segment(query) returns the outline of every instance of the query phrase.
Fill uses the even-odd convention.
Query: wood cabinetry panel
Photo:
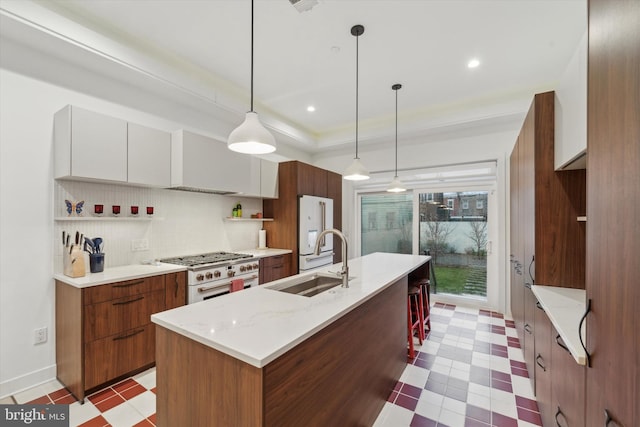
[[[90,389],[128,373],[153,364],[155,359],[155,329],[153,324],[149,323],[141,327],[125,331],[113,336],[90,342],[85,343],[85,389]]]
[[[165,286],[165,275],[158,275],[145,278],[126,281],[92,287],[84,289],[84,304],[87,305],[110,300],[117,299],[154,291],[164,290]]]
[[[165,309],[167,310],[185,305],[187,300],[187,291],[186,286],[187,276],[187,272],[177,272],[175,273],[170,273],[165,276]]]
[[[565,348],[561,347],[562,341],[555,329],[552,329],[551,357],[553,362],[552,397],[551,409],[554,415],[554,424],[557,420],[561,427],[570,426],[585,426],[585,367],[577,364],[571,354]]]
[[[85,341],[91,341],[115,334],[121,331],[132,329],[150,323],[150,315],[164,310],[165,306],[165,291],[158,291],[149,293],[135,295],[86,306],[84,310],[84,337]]]
[[[588,114],[588,133],[587,186],[588,190],[586,231],[587,247],[586,291],[592,310],[587,319],[587,348],[591,355],[591,367],[587,369],[586,426],[604,426],[604,410],[608,411],[617,426],[640,426],[640,335],[637,330],[640,323],[640,263],[637,255],[640,251],[640,229],[637,224],[640,211],[640,4],[637,0],[589,0]]]
[[[284,254],[276,256],[262,258],[260,261],[260,268],[259,273],[260,277],[259,282],[261,284],[287,277],[291,275],[291,254]]]
[[[553,328],[549,319],[544,311],[540,308],[536,308],[535,313],[535,395],[542,418],[543,426],[554,426],[554,415],[555,411],[552,407],[552,382],[555,381],[556,369],[551,352],[551,333]]]

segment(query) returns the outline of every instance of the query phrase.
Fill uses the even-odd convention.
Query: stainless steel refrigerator
[[[299,197],[298,223],[299,225],[298,235],[299,271],[302,272],[313,270],[324,266],[333,264],[333,234],[326,235],[321,243],[319,256],[313,253],[318,235],[324,230],[333,228],[333,200],[328,198],[305,195]]]

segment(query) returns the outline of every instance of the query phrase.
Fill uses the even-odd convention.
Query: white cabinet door
[[[55,170],[56,178],[65,177],[84,178],[122,182],[127,182],[127,121],[96,113],[76,107],[68,106],[55,114],[55,137],[56,163]]]
[[[128,182],[134,184],[162,187],[169,187],[171,183],[171,137],[170,133],[136,124],[128,123]]]
[[[171,177],[172,187],[182,187],[186,189],[195,189],[215,193],[242,193],[249,194],[252,188],[251,179],[251,166],[252,156],[233,152],[228,149],[226,143],[207,137],[186,131],[179,131],[173,134],[172,143],[172,159],[171,164],[172,172]]]
[[[278,163],[265,160],[261,160],[261,189],[260,196],[264,198],[278,198]]]

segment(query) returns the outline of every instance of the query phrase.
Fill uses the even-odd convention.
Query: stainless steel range
[[[197,302],[227,294],[231,292],[232,279],[243,279],[245,288],[259,285],[259,263],[252,255],[227,252],[213,252],[202,254],[161,259],[161,262],[186,266],[188,270],[188,304]]]

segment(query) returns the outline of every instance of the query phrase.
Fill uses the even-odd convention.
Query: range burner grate
[[[163,259],[159,260],[164,263],[174,264],[192,267],[201,265],[218,263],[253,257],[252,255],[227,252],[213,252],[209,253],[180,257],[176,257]]]

